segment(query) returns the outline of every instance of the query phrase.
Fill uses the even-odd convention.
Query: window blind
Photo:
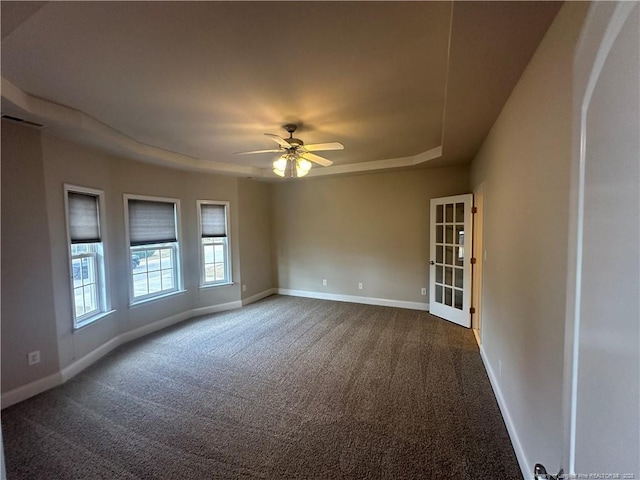
[[[226,224],[226,209],[225,205],[209,204],[201,204],[201,222],[202,238],[221,237],[227,237]]]
[[[130,245],[134,246],[161,243],[177,242],[176,226],[175,203],[168,202],[128,199],[129,223],[129,231]]]
[[[99,203],[98,196],[73,192],[68,192],[69,231],[71,244],[86,243],[93,243],[100,242],[101,238],[98,212],[99,208]]]

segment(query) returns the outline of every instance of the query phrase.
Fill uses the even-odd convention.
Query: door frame
[[[471,325],[479,347],[482,345],[482,315],[483,293],[484,252],[484,223],[485,186],[484,181],[473,190],[473,202],[476,210],[473,216],[472,228],[473,256],[477,261],[472,267],[472,291],[471,304],[475,311],[472,317]]]
[[[578,44],[574,61],[574,71],[573,140],[571,174],[569,233],[565,330],[564,372],[563,377],[563,436],[561,466],[567,475],[575,475],[578,386],[579,349],[580,345],[583,246],[584,228],[584,213],[587,121],[587,115],[592,96],[608,55],[637,2],[597,3],[590,6]]]

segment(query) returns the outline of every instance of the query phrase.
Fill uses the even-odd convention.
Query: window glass
[[[175,241],[170,243],[131,247],[131,262],[133,286],[133,298],[136,300],[162,293],[167,293],[177,290],[177,271],[176,254],[177,246]]]
[[[228,205],[224,203],[208,201],[198,201],[198,212],[200,225],[201,257],[201,285],[210,286],[231,283],[231,277],[228,247]]]
[[[86,325],[96,320],[102,313],[106,311],[108,302],[104,274],[105,267],[103,243],[101,229],[100,206],[103,196],[103,192],[79,187],[65,186],[67,198],[67,226],[69,234],[70,270],[73,310],[73,319],[75,328]]]

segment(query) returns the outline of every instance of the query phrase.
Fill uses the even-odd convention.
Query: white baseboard
[[[277,293],[279,289],[273,288],[262,291],[262,292],[259,293],[246,298],[242,300],[242,305],[245,306]]]
[[[371,297],[358,296],[309,291],[294,290],[288,289],[277,289],[277,294],[285,295],[309,298],[329,300],[381,306],[385,306],[409,309],[425,311],[429,311],[429,303],[403,301]]]
[[[74,361],[60,371],[61,377],[60,384],[64,383],[109,353],[120,345],[125,343],[122,339],[123,335],[118,335],[100,346],[84,356]]]
[[[480,354],[482,359],[495,395],[504,420],[521,470],[524,479],[529,480],[533,480],[533,465],[529,461],[524,451],[514,424],[511,418],[505,401],[495,375],[486,356],[484,348],[480,345]]]
[[[39,394],[45,391],[55,387],[62,383],[61,372],[57,372],[48,376],[14,389],[2,394],[0,401],[2,410],[23,400]]]
[[[190,318],[201,315],[206,315],[219,312],[224,311],[240,308],[242,307],[242,302],[240,301],[227,302],[229,303],[210,306],[194,309],[190,311]]]
[[[4,393],[0,397],[1,408],[3,409],[62,384],[72,378],[119,346],[141,337],[175,324],[197,316],[239,308],[243,305],[241,301],[235,301],[223,304],[189,310],[157,321],[123,333],[113,338],[81,358],[76,360],[56,373]]]

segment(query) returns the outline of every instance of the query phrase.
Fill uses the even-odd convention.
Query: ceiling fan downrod
[[[296,131],[297,127],[297,125],[293,124],[287,124],[282,127],[290,134],[290,138],[294,137],[293,136],[293,133]]]
[[[287,140],[291,147],[290,151],[295,152],[298,147],[302,147],[305,143],[303,141],[297,138],[293,137],[293,133],[297,130],[297,125],[293,124],[287,124],[282,127],[291,135]]]

